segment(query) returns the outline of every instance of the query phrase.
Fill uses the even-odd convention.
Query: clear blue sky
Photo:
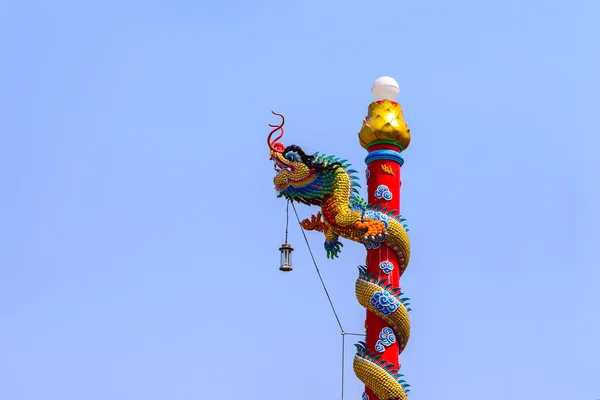
[[[370,3],[362,1],[76,1],[0,1],[0,396],[3,400],[163,400],[232,399],[340,400],[340,336],[297,225],[291,227],[290,241],[296,248],[293,273],[283,276],[278,270],[278,249],[284,234],[285,202],[274,195],[272,165],[265,140],[275,110],[287,116],[285,143],[344,157],[361,171],[365,154],[356,136],[371,100],[370,86],[379,75],[393,75],[401,86],[400,100],[413,135],[403,171],[402,209],[411,229],[413,256],[402,283],[413,304],[411,341],[402,356],[403,370],[412,387],[411,400],[548,399],[596,400],[600,398],[600,261],[600,184],[598,117],[600,110],[600,4],[596,1],[448,1]],[[326,260],[320,234],[310,232],[310,240],[346,330],[361,332],[365,313],[354,297],[354,282],[365,253],[360,244],[346,243],[339,261]],[[363,386],[351,373],[352,343],[347,346],[346,399],[359,399]],[[299,207],[302,218],[310,214],[308,207]]]

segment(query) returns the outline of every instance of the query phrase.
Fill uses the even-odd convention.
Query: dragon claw
[[[366,245],[370,243],[371,244],[379,244],[384,243],[387,238],[387,233],[383,233],[385,234],[380,234],[369,236],[371,235],[365,235],[362,239],[362,243]]]
[[[385,224],[381,221],[368,218],[365,218],[364,221],[358,222],[355,223],[355,227],[365,232],[362,240],[363,244],[374,243],[382,243],[386,240],[387,236],[387,230]]]
[[[336,239],[332,241],[326,241],[324,245],[326,250],[327,258],[332,259],[339,257],[339,254],[341,250],[341,247],[343,247],[343,244]]]

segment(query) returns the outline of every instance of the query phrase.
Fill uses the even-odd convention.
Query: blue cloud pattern
[[[394,264],[389,261],[384,261],[379,264],[380,268],[383,272],[387,274],[391,273],[394,268]]]
[[[386,347],[388,347],[394,343],[396,343],[396,338],[391,328],[385,327],[387,328],[382,329],[382,330],[379,336],[380,340],[377,341],[375,346],[375,350],[379,352],[383,352],[384,351]]]
[[[392,194],[388,187],[385,185],[379,185],[375,193],[375,197],[379,199],[383,199],[387,201],[393,200],[392,199]]]
[[[371,299],[370,303],[377,311],[381,312],[384,316],[388,316],[398,309],[400,302],[396,298],[392,296],[387,292],[376,292]]]

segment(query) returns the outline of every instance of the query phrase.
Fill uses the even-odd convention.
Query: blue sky
[[[402,279],[404,291],[412,298],[412,338],[402,357],[403,371],[412,388],[411,399],[552,399],[597,400],[600,396],[600,270],[596,252],[600,242],[598,137],[597,118],[600,108],[598,1],[545,1],[321,2],[73,1],[0,1],[0,242],[0,398],[13,400],[180,399],[340,399],[340,335],[297,225],[291,225],[290,240],[295,247],[294,272],[283,276],[278,270],[278,249],[284,234],[285,202],[274,195],[266,138],[274,109],[287,115],[285,143],[346,158],[361,171],[365,154],[356,136],[371,99],[370,86],[377,77],[391,74],[402,86],[399,98],[412,133],[412,144],[404,154],[402,208],[411,229],[413,257]],[[365,314],[353,294],[358,265],[364,261],[364,248],[347,242],[338,261],[326,260],[320,234],[310,232],[309,239],[346,331],[361,331]],[[346,399],[359,399],[363,386],[351,373],[352,340],[347,346]],[[308,207],[298,207],[302,217],[310,215]]]

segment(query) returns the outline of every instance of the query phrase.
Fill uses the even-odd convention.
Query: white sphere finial
[[[376,101],[385,100],[395,101],[400,91],[399,85],[394,78],[388,76],[384,76],[377,79],[374,83],[371,91]]]

